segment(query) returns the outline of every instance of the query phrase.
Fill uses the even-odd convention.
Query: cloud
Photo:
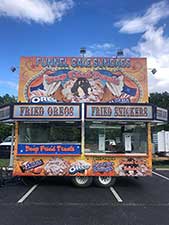
[[[158,23],[161,19],[169,17],[169,4],[165,1],[161,1],[161,2],[153,4],[146,12],[142,17],[138,17],[126,20],[126,21],[122,20],[117,23],[120,27],[120,32],[125,32],[129,34],[135,33],[142,32],[141,36],[136,46],[134,46],[128,51],[135,54],[135,56],[143,57],[147,58],[149,85],[149,92],[160,92],[169,91],[169,36],[165,36],[165,26],[158,26]],[[152,67],[157,69],[157,73],[152,76],[151,72]],[[136,26],[140,25],[140,27]]]
[[[169,16],[169,6],[167,3],[167,1],[160,1],[160,2],[152,4],[152,6],[147,10],[143,16],[136,16],[133,18],[127,19],[125,20],[123,19],[119,21],[114,24],[115,26],[120,28],[120,32],[132,34],[135,33],[139,33],[143,32],[147,30],[152,26],[153,26],[159,22],[160,20],[165,18]]]
[[[86,54],[85,55],[86,57],[90,57],[94,56],[93,52],[90,50],[86,50]]]
[[[142,36],[141,40],[138,43],[133,49],[141,55],[139,56],[147,57],[147,60],[148,68],[154,68],[154,66],[157,70],[157,73],[153,76],[149,72],[149,83],[150,91],[161,91],[159,92],[165,91],[165,90],[169,92],[169,37],[164,36],[164,28],[162,27],[157,28],[153,27],[150,28],[150,29],[145,32]]]
[[[0,80],[0,85],[4,86],[2,87],[6,86],[7,88],[11,88],[15,90],[15,91],[18,90],[18,84],[16,82],[8,81]]]
[[[88,47],[95,50],[109,50],[115,47],[114,46],[114,45],[110,43],[105,43],[101,44],[94,44]]]
[[[99,44],[101,43],[99,43],[88,46],[87,45],[86,54],[84,54],[88,57],[97,56],[97,57],[99,56],[112,57],[116,57],[117,55],[117,51],[120,50],[120,47],[118,47],[111,43],[106,42],[106,43]],[[136,53],[136,49],[134,48],[130,49],[128,48],[124,48],[123,51],[124,56],[127,57],[137,57],[137,56],[139,57],[138,53]]]
[[[92,45],[91,45],[87,47],[86,54],[86,56],[90,57],[93,56],[114,56],[112,55],[116,53],[114,52],[118,50],[114,48],[116,47],[111,43],[105,43],[99,44],[101,43],[97,43]]]
[[[63,0],[57,1],[51,0],[1,0],[0,3],[0,16],[2,16],[16,18],[28,23],[32,21],[43,24],[43,23],[50,24],[54,23],[56,21],[60,21],[67,11],[73,8],[74,4],[73,0]]]

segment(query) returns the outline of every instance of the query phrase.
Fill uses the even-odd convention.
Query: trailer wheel
[[[94,177],[94,182],[96,185],[97,186],[105,188],[112,186],[113,186],[116,180],[116,178],[115,177],[107,176],[96,176],[98,177]]]
[[[93,180],[93,177],[85,176],[74,176],[73,178],[72,176],[72,181],[75,186],[80,187],[87,187],[91,185]]]

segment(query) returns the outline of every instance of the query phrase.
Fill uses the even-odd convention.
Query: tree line
[[[157,93],[151,93],[149,97],[149,102],[158,106],[169,110],[169,92],[165,92],[161,93],[155,92]],[[11,135],[11,126],[7,124],[1,123],[0,124],[0,141],[4,139],[6,137],[10,135]],[[17,101],[17,97],[12,95],[11,97],[9,94],[7,94],[3,96],[0,96],[0,106],[7,104],[16,103]],[[161,129],[169,130],[169,124],[161,127],[158,128]]]
[[[11,135],[11,126],[8,124],[0,123],[0,143],[3,139],[4,141],[4,138]],[[0,96],[0,106],[8,104],[15,103],[17,102],[17,97],[13,96],[14,95],[10,96],[9,94],[7,94],[3,96]]]

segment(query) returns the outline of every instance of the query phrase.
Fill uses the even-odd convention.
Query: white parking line
[[[169,180],[169,178],[162,175],[158,173],[154,172],[152,172],[153,174],[163,178],[167,180]]]
[[[118,202],[123,202],[123,201],[113,187],[110,187],[110,191],[111,191]]]
[[[26,193],[23,197],[19,199],[17,203],[23,203],[28,196],[37,188],[38,184],[35,185],[27,192]]]

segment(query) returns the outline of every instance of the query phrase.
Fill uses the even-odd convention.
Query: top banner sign
[[[153,109],[152,105],[142,104],[113,104],[86,104],[86,108],[85,112],[86,112],[85,118],[88,119],[101,119],[106,120],[104,119],[115,120],[153,120]]]
[[[58,120],[62,119],[66,120],[75,119],[80,119],[81,117],[81,108],[80,104],[40,104],[42,105],[36,104],[15,104],[14,106],[13,115],[13,119],[17,120],[34,119],[53,119]]]
[[[167,122],[168,120],[168,110],[163,108],[157,107],[156,108],[156,119],[158,120]]]
[[[10,119],[11,115],[11,109],[10,105],[5,106],[1,107],[0,108],[0,121],[6,120]]]
[[[126,58],[86,57],[22,57],[21,60],[20,79],[19,86],[19,102],[42,103],[48,103],[55,102],[59,103],[86,102],[93,102],[128,103],[148,102],[147,76],[146,58]]]

